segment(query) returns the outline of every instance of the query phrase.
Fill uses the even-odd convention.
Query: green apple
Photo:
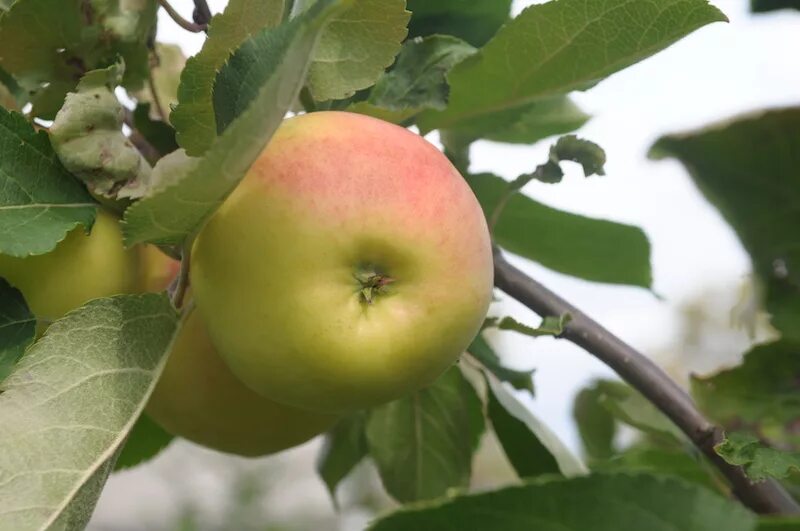
[[[124,249],[119,222],[113,215],[100,210],[89,235],[82,226],[74,229],[50,253],[22,258],[0,255],[0,275],[22,292],[29,307],[35,316],[45,323],[55,320],[92,299],[125,293],[131,293],[137,290],[138,257],[136,251]]]
[[[171,352],[164,370],[146,407],[147,414],[167,431],[202,445],[221,451],[247,456],[261,456],[299,445],[331,427],[338,420],[336,416],[305,411],[282,405],[256,394],[235,378],[216,352],[200,315],[195,310],[188,316]],[[141,252],[146,265],[143,286],[149,291],[159,291],[165,288],[177,271],[179,263],[168,258],[155,248],[147,245]]]
[[[458,359],[480,328],[490,303],[494,278],[490,238],[481,208],[463,178],[439,150],[411,131],[373,118],[345,112],[320,112],[294,117],[284,122],[244,179],[200,232],[193,248],[190,272],[196,302],[215,345],[235,375],[256,392],[280,402],[312,410],[338,412],[367,407],[395,399],[431,383]]]

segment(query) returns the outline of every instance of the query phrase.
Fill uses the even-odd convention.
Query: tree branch
[[[628,383],[640,392],[676,424],[729,481],[735,494],[740,501],[758,513],[777,514],[800,514],[800,507],[776,480],[751,482],[741,467],[728,464],[714,451],[714,446],[723,439],[723,431],[706,419],[698,410],[689,395],[652,361],[622,341],[578,309],[507,262],[496,247],[494,257],[495,283],[497,287],[541,316],[570,314],[571,318],[561,336],[580,346],[612,368]]]
[[[199,25],[207,26],[211,19],[212,15],[206,0],[194,0],[195,8],[193,12],[193,21]]]
[[[179,26],[188,31],[196,33],[202,32],[206,30],[207,26],[206,24],[199,24],[185,19],[171,6],[167,0],[158,0],[159,3],[165,10],[168,14]]]

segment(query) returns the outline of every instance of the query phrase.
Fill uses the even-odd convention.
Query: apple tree
[[[651,280],[649,241],[639,228],[551,209],[520,192],[533,179],[558,185],[564,161],[579,162],[587,179],[604,175],[605,150],[575,133],[590,117],[569,97],[726,16],[705,0],[549,0],[512,15],[512,0],[234,0],[214,15],[204,0],[169,4],[167,0],[0,0],[0,530],[84,529],[110,473],[147,462],[177,436],[244,457],[271,454],[321,435],[325,439],[316,467],[335,504],[338,484],[364,459],[373,461],[387,494],[403,505],[371,523],[373,531],[465,529],[722,530],[800,529],[800,356],[800,284],[795,195],[800,189],[800,109],[768,110],[699,131],[664,136],[652,147],[651,158],[677,158],[735,231],[751,258],[778,339],[753,347],[741,365],[680,387],[658,366],[578,308],[511,264],[519,257],[591,282],[649,288]],[[581,456],[571,451],[524,404],[535,391],[531,373],[508,367],[486,339],[487,330],[574,342],[617,372],[620,381],[596,381],[577,395],[573,413],[584,445]],[[481,139],[514,144],[551,143],[549,156],[512,181],[470,170],[470,144]],[[520,481],[492,491],[471,492],[472,460],[482,436],[492,430]],[[159,42],[158,10],[206,39],[199,53],[185,60],[177,47]],[[371,230],[352,271],[323,271],[336,245],[353,231]],[[524,323],[487,309],[494,290],[517,300],[542,318]],[[622,425],[637,431],[639,443],[623,449],[614,444]],[[798,6],[795,1],[753,1],[754,12]],[[414,295],[403,280],[430,275],[439,275]],[[348,285],[340,308],[333,304],[340,280]],[[436,131],[441,152],[420,137]]]

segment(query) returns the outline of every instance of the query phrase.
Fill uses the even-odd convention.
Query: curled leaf
[[[114,89],[121,80],[124,68],[123,64],[116,64],[104,69],[94,70],[84,75],[74,92],[69,93],[50,130],[51,144],[64,167],[85,182],[91,191],[104,197],[135,198],[143,196],[150,182],[151,168],[142,155],[122,132],[125,110],[114,95]]]

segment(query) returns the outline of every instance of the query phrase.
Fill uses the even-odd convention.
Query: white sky
[[[800,72],[789,50],[800,50],[800,13],[787,11],[754,17],[747,12],[749,0],[718,0],[714,3],[728,15],[732,23],[708,26],[653,57],[610,78],[587,92],[574,97],[594,117],[578,134],[604,146],[608,157],[605,177],[583,180],[578,167],[570,167],[566,180],[557,186],[531,182],[524,192],[552,206],[587,215],[625,222],[641,227],[651,240],[655,290],[661,300],[646,290],[602,285],[569,278],[522,261],[517,262],[528,272],[570,300],[629,342],[648,353],[668,346],[676,331],[676,306],[712,286],[735,286],[749,274],[749,261],[733,233],[697,191],[680,165],[673,161],[651,162],[646,157],[647,148],[662,134],[693,128],[750,110],[795,104],[800,100]],[[515,364],[536,367],[537,396],[531,408],[574,449],[578,444],[569,413],[574,393],[591,377],[610,373],[589,355],[563,341],[544,339],[532,340],[507,333],[494,342]],[[169,497],[163,483],[170,455],[165,455],[159,467],[144,467],[113,477],[97,511],[95,522],[125,521],[126,510],[133,519],[143,505],[120,502],[143,490]],[[473,171],[493,171],[510,179],[544,161],[549,142],[530,147],[479,142],[473,149]],[[203,37],[184,32],[161,13],[159,35],[161,41],[179,43],[188,55],[198,51]],[[500,310],[534,324],[537,319],[513,302],[504,302]],[[196,493],[214,492],[214,484],[199,471],[192,475]],[[190,0],[173,1],[177,9],[190,16]],[[221,10],[225,1],[211,0],[213,12]],[[515,2],[516,13],[531,2]]]

